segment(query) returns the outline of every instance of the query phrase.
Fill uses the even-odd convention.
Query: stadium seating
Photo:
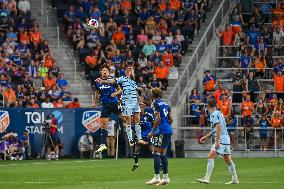
[[[62,108],[67,106],[70,101],[72,101],[72,96],[70,92],[68,92],[68,82],[64,78],[64,74],[60,72],[58,65],[51,52],[48,41],[44,40],[40,31],[39,25],[37,20],[33,19],[30,9],[30,5],[29,1],[15,1],[1,1],[1,7],[0,14],[1,18],[0,23],[1,27],[0,32],[0,59],[1,63],[0,68],[1,76],[0,83],[1,103],[2,107],[27,107],[31,108],[46,107],[54,108],[52,107]]]
[[[225,30],[217,33],[220,37],[221,44],[218,45],[217,54],[213,57],[216,61],[216,65],[208,69],[204,69],[204,77],[202,83],[188,95],[185,113],[182,119],[186,126],[199,127],[196,135],[189,130],[183,132],[181,137],[195,143],[194,138],[199,138],[206,132],[201,127],[207,126],[207,120],[206,103],[210,98],[214,98],[218,101],[219,107],[227,116],[229,124],[232,117],[236,117],[238,130],[233,129],[240,144],[249,144],[235,147],[240,150],[251,149],[259,149],[263,150],[280,148],[279,142],[273,141],[283,137],[283,105],[284,79],[283,75],[284,45],[284,32],[282,22],[284,18],[283,10],[279,9],[279,6],[269,1],[267,2],[253,2],[251,11],[243,12],[237,6],[231,13]],[[261,135],[261,128],[259,122],[262,116],[269,120],[269,128],[264,128],[269,131],[268,138],[264,147],[259,140]],[[248,129],[249,124],[247,120],[251,117],[253,121],[254,130],[251,129],[252,135],[243,131]],[[250,100],[252,105],[248,106],[247,96],[250,96]],[[199,146],[192,147],[188,149],[204,149]],[[248,109],[252,109],[251,113],[246,114]],[[275,124],[276,118],[280,124]],[[231,109],[232,113],[227,114]],[[201,86],[204,88],[197,88]]]

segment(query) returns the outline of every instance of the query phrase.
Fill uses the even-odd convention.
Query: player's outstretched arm
[[[111,94],[112,97],[116,97],[118,95],[122,93],[122,90],[120,86],[119,85],[116,87],[117,91]]]
[[[100,78],[97,78],[95,81],[95,82],[103,84],[115,84],[116,80],[115,82],[115,79],[112,79],[104,80]]]
[[[93,105],[93,108],[96,108],[97,101],[99,97],[99,93],[96,89],[94,96],[93,103],[92,107]]]

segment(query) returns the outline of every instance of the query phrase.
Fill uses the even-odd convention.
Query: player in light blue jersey
[[[103,83],[116,83],[120,85],[122,89],[122,99],[123,117],[129,142],[131,147],[135,144],[133,139],[131,126],[132,116],[134,121],[135,127],[135,131],[138,141],[139,144],[147,144],[142,138],[141,134],[140,117],[140,112],[141,112],[138,100],[137,86],[135,81],[134,78],[135,78],[134,71],[133,67],[127,67],[125,72],[126,76],[122,76],[118,78],[115,79],[117,80],[110,80],[104,81],[100,79],[97,79],[96,82]]]
[[[216,101],[215,99],[211,99],[208,103],[208,110],[210,114],[210,118],[209,118],[211,126],[211,132],[205,136],[200,139],[200,142],[203,143],[211,136],[213,136],[214,142],[215,143],[212,147],[208,155],[208,158],[207,169],[205,177],[201,178],[202,179],[197,179],[198,182],[208,184],[210,183],[210,179],[214,166],[214,161],[215,157],[219,154],[223,156],[225,162],[227,163],[229,171],[232,177],[231,181],[224,184],[238,184],[239,182],[236,171],[234,162],[232,160],[230,146],[230,138],[227,131],[226,122],[224,117],[222,113],[216,109]]]
[[[161,99],[162,95],[162,91],[158,88],[154,88],[153,90],[152,88],[152,96],[154,100],[153,105],[154,112],[155,116],[155,120],[154,122],[153,129],[148,135],[149,139],[153,137],[154,135],[154,155],[153,153],[154,161],[154,178],[147,182],[146,183],[146,184],[151,185],[166,185],[170,183],[170,181],[168,175],[168,162],[166,154],[168,146],[170,145],[172,132],[173,132],[171,126],[173,119],[171,114],[171,110],[170,106]],[[162,164],[163,174],[163,178],[161,181],[160,176],[160,163]]]

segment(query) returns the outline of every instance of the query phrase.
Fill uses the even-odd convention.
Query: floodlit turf
[[[131,172],[132,163],[132,159],[110,160],[70,160],[48,161],[0,161],[0,189],[34,189],[62,189],[99,189],[103,188],[112,189],[126,189],[131,188],[135,189],[146,188],[159,188],[161,187],[179,189],[194,188],[194,189],[205,188],[215,189],[229,188],[248,189],[252,188],[261,189],[271,189],[284,188],[284,158],[255,158],[253,159],[235,159],[237,170],[241,184],[237,185],[229,186],[224,185],[223,183],[230,180],[228,169],[221,159],[215,160],[215,167],[211,180],[211,184],[207,185],[196,183],[196,178],[203,177],[206,166],[206,159],[169,159],[169,175],[171,180],[171,184],[167,186],[147,186],[144,182],[153,177],[153,163],[152,159],[144,159],[140,160],[139,168],[135,172]]]

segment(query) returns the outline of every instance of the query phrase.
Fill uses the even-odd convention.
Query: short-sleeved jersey
[[[96,90],[100,93],[100,99],[102,104],[113,103],[118,103],[118,98],[116,97],[111,97],[111,94],[115,92],[117,87],[117,86],[116,82],[115,84],[108,84],[96,83],[95,86]],[[110,77],[108,78],[106,79],[113,79]]]
[[[127,77],[123,76],[120,76],[122,77],[116,78],[117,83],[121,86],[123,92],[122,95],[122,102],[124,103],[128,101],[137,101],[137,93],[136,88],[137,90],[137,85],[135,81]]]
[[[148,135],[152,130],[153,125],[152,124],[154,117],[153,119],[153,115],[147,112],[145,112],[142,116],[141,114],[140,123],[141,129],[141,133],[142,137],[147,137]]]
[[[216,124],[220,124],[220,140],[220,144],[227,145],[231,144],[230,143],[230,138],[227,131],[226,123],[225,119],[223,115],[220,111],[216,110],[214,110],[210,115],[210,122],[211,126],[212,134],[214,138],[214,142],[216,139]]]
[[[169,113],[171,113],[171,109],[170,106],[161,99],[157,99],[153,102],[152,107],[153,109],[155,114],[158,113],[160,114],[160,119],[161,119],[160,123],[158,127],[159,133],[160,134],[164,135],[165,134],[172,134],[172,130],[170,121],[168,117]]]

